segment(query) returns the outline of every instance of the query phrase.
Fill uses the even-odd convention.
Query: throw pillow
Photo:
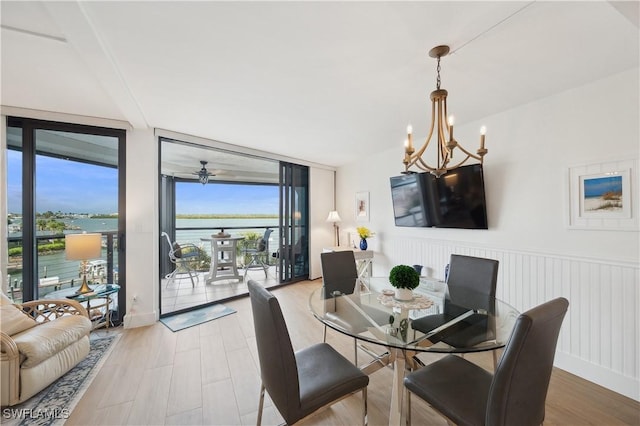
[[[174,255],[176,258],[180,258],[182,257],[181,246],[176,242],[174,242],[173,247]]]
[[[266,243],[263,237],[258,240],[257,249],[257,250],[261,252],[265,250],[266,248]]]
[[[8,305],[4,304],[0,306],[0,327],[3,332],[11,336],[33,327],[37,324],[35,320],[22,311],[21,309],[14,305]]]

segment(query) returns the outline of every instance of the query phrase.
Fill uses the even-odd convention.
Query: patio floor
[[[204,272],[198,273],[198,279],[193,287],[188,274],[182,274],[167,286],[167,279],[163,278],[161,282],[161,313],[164,314],[187,308],[196,306],[207,303],[224,300],[232,297],[248,293],[246,282],[251,279],[263,284],[267,288],[277,285],[278,283],[275,266],[271,266],[268,271],[266,280],[263,270],[249,270],[245,281],[239,281],[235,279],[223,280],[217,281],[209,284],[205,284]],[[244,274],[244,270],[239,270],[241,274]]]

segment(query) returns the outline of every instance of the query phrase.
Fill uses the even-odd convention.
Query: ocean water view
[[[241,236],[251,233],[263,234],[265,227],[270,227],[274,230],[269,240],[269,246],[274,252],[279,237],[278,232],[278,218],[264,218],[260,217],[252,218],[240,217],[242,218],[176,218],[176,240],[180,243],[191,243],[200,247],[208,253],[210,249],[209,242],[200,239],[207,238],[223,229],[228,233],[234,236]],[[38,278],[53,277],[59,277],[60,282],[67,282],[72,279],[77,280],[79,276],[80,261],[66,261],[64,251],[56,252],[38,255]],[[117,231],[117,218],[78,218],[68,219],[59,219],[72,229],[65,230],[65,233],[87,232],[112,233]],[[20,288],[22,280],[22,269],[17,266],[8,270],[8,281],[13,287]],[[106,246],[102,253],[101,259],[107,260]],[[10,238],[20,237],[21,233],[9,233]],[[114,251],[114,265],[117,265],[117,251]],[[41,294],[45,294],[52,289],[42,289]],[[38,235],[47,235],[47,232],[38,232]],[[158,244],[165,244],[161,239]]]

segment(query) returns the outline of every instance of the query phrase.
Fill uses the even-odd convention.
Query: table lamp
[[[80,260],[83,279],[81,287],[76,293],[81,294],[91,292],[92,290],[87,283],[87,260],[101,257],[101,249],[102,235],[98,233],[83,233],[81,234],[69,234],[65,235],[65,244],[66,260]]]
[[[330,211],[328,216],[326,220],[328,222],[332,222],[334,227],[335,235],[336,246],[340,247],[339,236],[339,226],[336,224],[341,221],[341,219],[337,211],[333,210],[335,211]]]

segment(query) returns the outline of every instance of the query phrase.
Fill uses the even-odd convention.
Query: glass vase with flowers
[[[367,227],[357,227],[356,229],[360,238],[360,245],[359,245],[361,250],[367,250],[368,246],[367,239],[374,236],[374,233],[370,231]]]

